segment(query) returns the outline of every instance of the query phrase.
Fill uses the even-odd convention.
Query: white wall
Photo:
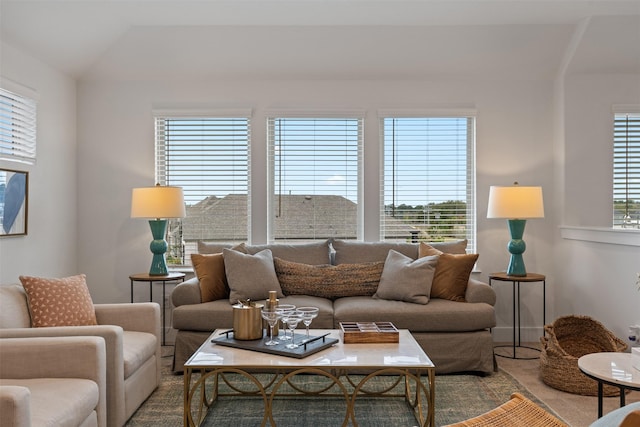
[[[508,260],[506,246],[509,236],[505,221],[485,219],[489,185],[509,184],[516,180],[523,184],[542,185],[545,192],[552,192],[552,115],[549,106],[552,101],[552,86],[551,82],[383,81],[176,81],[161,82],[81,82],[78,88],[78,202],[79,265],[89,276],[92,295],[98,302],[125,301],[129,298],[129,274],[147,271],[151,256],[148,247],[151,237],[147,222],[129,217],[131,188],[154,184],[154,161],[152,109],[159,107],[251,107],[253,111],[252,132],[252,182],[254,194],[261,193],[253,207],[254,242],[266,239],[266,136],[264,111],[271,108],[353,108],[366,110],[365,141],[365,169],[366,221],[370,224],[377,221],[379,186],[379,142],[376,110],[386,108],[418,108],[464,106],[475,106],[478,112],[477,129],[479,264],[482,270],[478,277],[485,280],[488,272],[505,270]],[[529,222],[524,237],[529,246],[524,258],[530,270],[552,275],[551,239],[557,225],[552,217]],[[525,307],[523,321],[541,324],[541,290],[533,289],[531,310]],[[498,316],[500,324],[511,324],[510,288],[501,288]],[[148,298],[147,288],[137,284],[136,298]],[[369,240],[377,239],[377,227],[372,227],[365,237]]]
[[[0,167],[29,171],[28,232],[27,236],[0,237],[0,283],[17,283],[19,275],[59,277],[78,273],[76,251],[77,239],[76,182],[76,96],[74,80],[3,42],[0,46],[0,76],[35,91],[38,97],[37,124],[37,161],[35,165],[26,165],[14,162],[0,161]]]
[[[616,104],[640,104],[640,75],[568,75],[564,83],[564,137],[562,142],[566,160],[563,172],[566,185],[564,189],[564,203],[565,215],[561,224],[571,226],[588,227],[610,227],[612,211],[612,146],[613,124],[612,106]],[[635,285],[637,274],[640,270],[640,231],[625,233],[626,244],[607,243],[612,239],[601,239],[584,229],[579,235],[580,240],[560,238],[560,233],[555,233],[555,254],[558,285],[554,294],[557,315],[582,314],[594,317],[621,337],[627,337],[628,326],[640,323],[640,294]],[[615,233],[609,233],[615,238]]]

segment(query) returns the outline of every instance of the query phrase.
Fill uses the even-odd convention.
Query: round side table
[[[602,417],[603,413],[603,384],[606,384],[619,387],[620,391],[620,407],[625,406],[625,389],[640,390],[640,371],[632,366],[632,354],[619,352],[604,352],[600,353],[593,353],[582,356],[578,360],[578,367],[584,374],[598,382],[598,418]]]
[[[540,349],[521,345],[520,298],[520,283],[542,282],[543,288],[543,328],[546,321],[546,279],[545,275],[534,273],[527,273],[526,276],[515,276],[509,275],[503,272],[489,274],[489,285],[492,286],[492,281],[508,282],[512,282],[513,316],[513,338],[511,346],[496,346],[496,348],[507,347],[512,347],[513,352],[512,356],[507,356],[496,353],[496,356],[507,357],[514,359],[531,360],[538,357],[518,357],[516,353],[516,348],[525,348],[533,350],[540,351]],[[516,338],[516,312],[517,314],[517,341]]]
[[[131,303],[133,303],[133,290],[134,282],[145,282],[149,283],[149,301],[153,303],[153,283],[156,282],[162,283],[162,310],[161,314],[162,322],[162,345],[165,345],[165,309],[166,291],[165,289],[167,282],[179,282],[183,281],[185,277],[185,273],[177,272],[171,272],[166,275],[150,275],[147,273],[143,273],[133,274],[129,276],[130,279]]]

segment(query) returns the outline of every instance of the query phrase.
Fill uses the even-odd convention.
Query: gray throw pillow
[[[438,260],[438,256],[430,256],[421,258],[414,260],[394,250],[390,250],[386,259],[378,288],[374,297],[382,299],[402,301],[421,304],[427,304],[430,298],[431,286]]]
[[[225,269],[227,280],[230,290],[229,301],[234,305],[240,299],[263,300],[268,298],[268,291],[275,290],[280,298],[284,297],[278,280],[276,275],[271,251],[267,249],[259,252],[254,255],[244,254],[234,250],[225,248],[223,251]]]

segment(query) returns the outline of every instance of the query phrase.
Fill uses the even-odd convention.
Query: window
[[[400,241],[439,241],[468,239],[468,250],[475,253],[475,153],[475,117],[387,117],[381,116],[381,129],[383,152],[383,168],[382,179],[381,240]]]
[[[3,160],[15,161],[34,165],[36,156],[36,104],[35,100],[28,98],[0,88],[0,159]]]
[[[640,113],[615,114],[614,122],[613,187],[613,228],[640,228]]]
[[[167,253],[168,262],[176,264],[190,263],[190,253],[197,253],[197,241],[223,243],[244,242],[248,239],[249,219],[249,140],[250,136],[249,115],[242,117],[170,117],[164,116],[155,118],[156,149],[156,179],[159,184],[183,187],[187,216],[181,220],[171,221],[168,227],[167,240],[169,247]]]
[[[306,241],[331,238],[356,239],[361,233],[360,209],[361,165],[363,138],[363,122],[361,117],[315,118],[293,117],[274,117],[268,119],[268,132],[270,171],[269,241]]]

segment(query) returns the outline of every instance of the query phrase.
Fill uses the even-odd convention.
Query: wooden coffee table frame
[[[294,396],[325,397],[344,398],[346,409],[342,426],[357,425],[355,405],[357,396],[377,398],[404,398],[420,425],[426,427],[435,427],[435,368],[433,364],[421,366],[376,366],[346,365],[311,366],[305,363],[305,359],[292,359],[286,367],[268,366],[264,364],[257,364],[253,366],[239,366],[208,364],[191,362],[197,352],[185,363],[184,378],[184,426],[199,426],[205,419],[208,410],[220,397],[262,397],[264,410],[261,426],[276,426],[273,414],[273,403],[276,398],[285,398]],[[316,390],[304,390],[296,386],[294,378],[302,374],[312,374],[326,377],[328,381]],[[375,385],[375,377],[396,375],[396,379],[392,385],[383,388]],[[236,386],[228,374],[238,374],[245,380],[242,388]],[[372,372],[364,376],[352,377],[350,373],[364,370]],[[223,382],[230,388],[231,392],[221,392],[219,387]],[[283,391],[284,384],[288,384],[292,391]],[[249,351],[228,348],[227,351],[240,352]],[[210,337],[201,348],[209,345]],[[266,367],[270,373],[265,374]],[[330,352],[331,348],[322,351]]]

